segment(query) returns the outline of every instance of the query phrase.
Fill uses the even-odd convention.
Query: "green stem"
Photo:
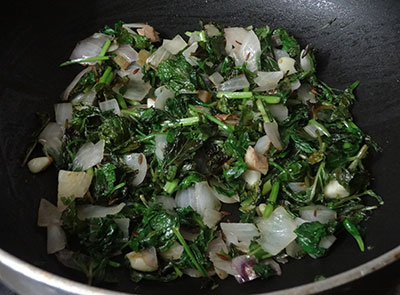
[[[112,77],[112,70],[111,66],[108,66],[99,80],[100,81],[96,84],[107,84],[112,81],[111,80],[110,77]]]
[[[267,103],[272,104],[276,104],[280,102],[281,98],[277,96],[269,96],[259,95],[255,95],[255,98],[258,99],[263,100]]]
[[[111,40],[109,39],[107,39],[103,46],[101,51],[99,55],[100,56],[105,56],[105,55],[107,52],[111,44]],[[101,61],[98,63],[101,64]]]
[[[221,98],[224,97],[230,99],[237,99],[250,98],[254,95],[253,94],[252,92],[231,92],[219,91],[217,94],[217,98]]]
[[[218,119],[211,115],[206,112],[196,109],[193,105],[189,105],[189,108],[194,111],[201,114],[210,121],[216,124],[220,127],[225,131],[231,133],[234,131],[234,127],[232,125],[226,124],[218,120]]]
[[[311,191],[309,200],[311,201],[314,197],[316,193],[317,186],[319,181],[320,175],[325,166],[325,162],[321,162],[321,163],[317,171],[313,184],[311,188]]]
[[[107,56],[94,56],[96,57],[91,57],[83,59],[78,59],[67,61],[61,64],[60,63],[60,68],[61,67],[73,64],[85,62],[100,61],[108,60],[111,57]]]
[[[273,183],[270,194],[268,199],[268,203],[262,215],[263,218],[269,218],[272,213],[274,209],[274,205],[276,202],[279,191],[280,185],[279,181],[278,181],[274,183]]]
[[[178,120],[174,122],[168,121],[166,121],[162,123],[162,127],[171,127],[186,126],[190,126],[195,124],[199,122],[200,120],[201,119],[197,116],[195,117],[191,117],[179,119]]]
[[[274,167],[281,171],[282,172],[286,171],[285,170],[282,166],[275,162],[271,161],[268,162],[269,165]]]
[[[357,243],[361,251],[364,252],[365,249],[363,240],[357,228],[349,219],[345,219],[343,222],[343,224],[346,230],[353,236]]]
[[[125,100],[122,95],[118,94],[117,93],[116,98],[118,102],[118,103],[122,109],[127,109],[127,105]]]
[[[369,147],[365,144],[364,144],[359,151],[352,162],[349,166],[348,168],[350,171],[354,171],[357,167],[360,162],[366,155],[368,148]]]
[[[328,130],[327,130],[325,126],[324,126],[320,123],[313,119],[311,119],[310,121],[309,119],[309,124],[311,124],[317,127],[322,133],[328,137],[332,136],[331,135]]]
[[[163,188],[165,192],[169,193],[167,194],[172,194],[174,192],[178,185],[179,181],[178,179],[174,179],[176,180],[166,182],[166,183]]]
[[[257,107],[260,112],[262,115],[264,122],[272,122],[273,120],[272,121],[270,117],[267,113],[264,107],[262,100],[258,99],[257,98],[256,103]]]

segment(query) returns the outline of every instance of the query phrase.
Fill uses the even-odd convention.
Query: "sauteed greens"
[[[214,283],[213,274],[223,279],[232,274],[239,283],[281,274],[280,263],[308,256],[320,258],[326,255],[337,237],[348,233],[354,237],[361,251],[365,251],[360,224],[383,200],[369,188],[369,175],[363,164],[367,151],[379,148],[353,121],[350,111],[358,81],[343,90],[332,88],[317,78],[314,51],[309,44],[303,50],[294,37],[283,28],[225,27],[208,23],[200,30],[162,40],[150,25],[118,23],[113,27],[108,26],[77,44],[68,61],[60,65],[80,64],[84,66],[62,95],[62,102],[55,105],[55,122],[48,123],[38,137],[46,156],[30,160],[28,165],[32,172],[40,172],[53,162],[59,171],[57,207],[43,198],[40,205],[38,225],[48,228],[48,253],[54,253],[63,264],[86,273],[89,282],[114,281],[116,269],[126,269],[133,281],[152,280],[167,282],[185,275],[204,278]],[[376,198],[376,205],[366,204],[365,198]]]

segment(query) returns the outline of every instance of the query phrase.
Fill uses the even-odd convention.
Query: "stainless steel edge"
[[[117,292],[85,285],[50,273],[21,260],[1,249],[0,250],[0,279],[5,285],[19,294],[24,295],[127,295],[127,293]],[[400,258],[400,246],[397,247],[378,257],[366,263],[342,273],[328,278],[324,280],[303,285],[287,289],[266,293],[260,293],[266,295],[296,295],[311,294],[333,288],[357,279],[383,267]]]

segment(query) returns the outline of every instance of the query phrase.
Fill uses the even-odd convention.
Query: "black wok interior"
[[[366,245],[370,246],[365,253],[361,253],[352,238],[345,233],[340,235],[331,252],[326,258],[316,260],[309,258],[283,265],[283,275],[265,281],[259,280],[243,285],[238,285],[233,278],[221,281],[218,289],[212,291],[199,289],[202,281],[186,278],[167,284],[151,282],[135,284],[122,274],[120,284],[101,286],[106,288],[135,293],[154,294],[183,294],[190,290],[191,294],[246,294],[266,292],[296,286],[313,281],[316,275],[331,276],[350,269],[377,257],[400,244],[399,215],[400,201],[398,186],[400,165],[398,154],[400,150],[400,106],[399,102],[400,78],[399,72],[400,60],[400,3],[396,0],[379,1],[331,0],[264,1],[260,0],[181,0],[107,1],[14,1],[1,9],[0,106],[0,247],[12,254],[43,269],[74,280],[82,281],[82,276],[61,266],[54,257],[46,255],[46,234],[44,229],[36,227],[37,209],[41,197],[56,202],[57,174],[54,167],[41,174],[33,175],[25,168],[19,167],[31,133],[39,126],[34,112],[53,112],[53,104],[57,102],[60,94],[78,72],[79,66],[60,68],[59,64],[68,58],[76,42],[101,29],[105,24],[112,25],[119,20],[150,23],[165,37],[172,37],[176,34],[199,28],[199,21],[213,21],[226,25],[257,25],[284,26],[301,41],[302,46],[311,43],[317,50],[318,71],[323,80],[334,87],[343,88],[356,80],[360,80],[354,112],[357,123],[383,147],[383,153],[370,155],[368,165],[373,174],[373,186],[385,201],[385,205],[375,212],[367,222]],[[320,29],[333,18],[337,19],[325,29]]]

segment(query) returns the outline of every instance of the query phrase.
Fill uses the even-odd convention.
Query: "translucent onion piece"
[[[155,107],[155,99],[153,98],[148,98],[147,101],[147,108]]]
[[[79,41],[71,54],[70,58],[71,60],[82,59],[86,59],[86,58],[98,56],[101,52],[103,46],[106,41],[111,39],[112,37],[108,35],[100,33],[96,33],[86,39]],[[94,64],[97,62],[82,62],[82,64]]]
[[[281,104],[270,104],[272,105],[268,105],[268,109],[269,109],[271,113],[278,122],[282,122],[288,118],[288,109],[285,105]]]
[[[264,155],[265,154],[268,152],[271,142],[268,136],[267,135],[263,135],[265,136],[260,137],[257,141],[254,147],[255,150],[259,153]]]
[[[165,60],[171,57],[172,55],[169,51],[162,46],[161,45],[146,61],[146,62],[156,68],[157,68],[160,63]]]
[[[266,219],[262,219],[257,222],[257,226],[260,231],[261,235],[258,241],[263,249],[269,253],[273,255],[277,254],[289,245],[298,236],[293,232],[297,227],[296,223],[286,211],[283,207],[279,206],[272,213],[270,217]]]
[[[232,265],[233,269],[238,273],[234,276],[238,283],[244,283],[255,279],[259,277],[258,276],[253,269],[254,265],[258,264],[258,263],[255,257],[251,256],[243,255],[236,257],[232,259]]]
[[[197,66],[198,65],[197,61],[199,60],[198,58],[192,55],[193,54],[195,53],[198,47],[198,42],[193,42],[188,48],[184,50],[182,54],[185,58],[187,62],[193,66]]]
[[[169,196],[157,196],[154,201],[154,204],[161,204],[164,209],[168,210],[172,210],[176,207],[177,207],[176,203],[174,198]]]
[[[311,88],[310,85],[306,84],[302,84],[300,88],[297,91],[297,95],[299,100],[303,102],[301,103],[307,104],[308,102],[313,103],[317,102],[316,101],[315,95],[311,92]]]
[[[116,99],[111,99],[99,103],[99,107],[102,112],[113,110],[114,113],[119,116],[120,114],[120,108],[118,103]]]
[[[146,24],[146,25],[142,26],[144,27],[142,28],[137,29],[138,34],[145,36],[150,39],[152,43],[160,41],[159,35],[152,26]]]
[[[267,158],[263,155],[257,152],[253,147],[249,146],[247,150],[244,158],[247,168],[252,169],[250,170],[255,170],[265,175],[268,171],[268,162]]]
[[[314,138],[316,138],[323,135],[320,131],[316,125],[312,124],[309,124],[304,127],[303,128],[304,131],[309,135]]]
[[[166,103],[169,98],[175,98],[175,96],[174,92],[170,90],[165,86],[161,86],[155,90],[155,94],[156,98],[155,102],[154,107],[158,109],[164,109]]]
[[[120,204],[112,206],[107,207],[103,206],[93,205],[87,204],[89,205],[81,205],[77,207],[77,215],[78,219],[83,220],[90,218],[101,218],[105,217],[109,215],[113,215],[117,214],[124,208],[126,204],[124,203],[120,203]]]
[[[59,225],[62,212],[57,209],[58,208],[45,199],[42,198],[40,202],[38,213],[38,218],[37,225],[40,227],[46,227],[52,225]]]
[[[55,119],[58,125],[65,126],[66,123],[72,121],[73,111],[72,104],[70,103],[60,103],[54,105],[55,113]]]
[[[249,188],[253,188],[254,186],[258,186],[260,185],[261,173],[258,171],[247,169],[242,175],[242,176],[246,183]]]
[[[233,268],[230,260],[226,260],[221,258],[221,256],[218,256],[221,252],[226,253],[230,252],[229,251],[225,243],[221,237],[217,237],[217,238],[211,241],[208,246],[209,257],[214,266],[216,270],[217,275],[218,274],[218,270],[221,270],[226,273],[232,275],[236,275],[237,273]]]
[[[126,69],[129,65],[138,60],[138,52],[129,45],[127,44],[123,44],[119,46],[119,47],[114,53],[118,55],[112,59],[123,69]]]
[[[219,86],[224,80],[223,76],[218,72],[214,72],[213,74],[208,77],[211,82],[216,86]]]
[[[160,252],[160,256],[164,259],[168,261],[171,260],[179,260],[184,250],[183,246],[177,242],[175,241],[168,251]]]
[[[122,241],[125,242],[127,242],[129,239],[129,231],[130,219],[128,218],[116,218],[114,220],[120,230],[122,231],[123,235]]]
[[[55,253],[55,255],[58,261],[65,266],[72,269],[79,270],[81,269],[77,266],[77,265],[74,259],[75,253],[72,251],[67,249],[63,249]]]
[[[301,69],[305,72],[307,72],[311,71],[313,67],[312,66],[312,62],[310,57],[309,54],[308,54],[303,57],[305,50],[303,49],[300,54],[300,65]]]
[[[136,270],[146,272],[150,272],[154,271],[158,269],[158,263],[156,251],[154,247],[150,248],[140,252],[135,252],[133,251],[127,254],[126,255],[129,261],[132,268]]]
[[[95,102],[97,93],[96,92],[95,87],[92,87],[92,89],[86,93],[81,93],[74,97],[71,101],[72,104],[75,105],[82,104],[92,106],[94,103]]]
[[[47,253],[49,254],[53,254],[65,248],[67,242],[65,233],[61,226],[57,224],[52,224],[47,227]]]
[[[229,92],[239,90],[241,90],[250,86],[250,85],[245,75],[240,75],[238,76],[233,78],[220,84],[218,88],[219,91],[225,91]]]
[[[278,60],[278,65],[281,71],[283,71],[284,74],[289,74],[287,75],[293,74],[297,72],[294,66],[296,61],[292,58],[288,57],[283,57]]]
[[[73,169],[75,170],[80,169],[84,171],[96,165],[102,161],[104,156],[104,152],[105,140],[99,140],[95,145],[91,142],[85,143],[78,151],[73,161]]]
[[[220,202],[219,201],[214,194],[213,190],[210,187],[206,181],[202,181],[204,182],[199,182],[195,184],[195,196],[197,201],[196,208],[195,210],[201,214],[204,218],[205,209],[210,209],[219,210],[221,206]]]
[[[124,98],[125,98],[136,101],[141,101],[147,94],[151,88],[151,86],[149,82],[145,82],[143,79],[143,74],[139,67],[139,66],[136,67],[140,69],[138,70],[134,70],[132,73],[128,74],[129,81],[127,85],[127,91],[123,94]]]
[[[329,249],[336,240],[336,237],[334,235],[330,235],[323,237],[320,242],[319,247],[327,249]]]
[[[259,236],[260,234],[255,225],[251,223],[220,223],[221,230],[222,230],[226,238],[227,245],[233,244],[238,247],[241,251],[247,252],[251,241],[253,238]]]
[[[38,138],[40,140],[45,140],[45,141],[55,137],[61,140],[64,134],[64,128],[60,125],[56,123],[52,122],[50,122],[43,130],[40,134]]]
[[[84,69],[79,73],[78,74],[67,87],[61,96],[62,100],[67,101],[69,96],[71,92],[75,87],[80,80],[84,75],[92,70],[92,68],[91,67],[87,67]]]
[[[208,226],[210,228],[214,228],[217,224],[222,218],[222,214],[218,211],[213,209],[207,208],[203,210],[203,220],[204,224]]]
[[[64,128],[58,124],[53,122],[50,122],[44,129],[40,134],[38,138],[39,142],[43,145],[43,152],[47,155],[51,156],[52,158],[57,159],[59,156],[61,152],[62,146],[62,138],[64,134]]]
[[[63,170],[60,170],[58,176],[58,201],[57,206],[59,210],[63,210],[67,207],[63,204],[62,198],[81,198],[85,195],[89,188],[92,180],[93,175],[85,172],[75,172]]]
[[[141,184],[145,178],[145,177],[147,173],[147,169],[148,167],[146,158],[144,154],[140,153],[133,153],[128,155],[124,155],[123,159],[126,164],[133,170],[136,170],[137,172],[132,182],[132,186],[137,186]]]
[[[191,32],[188,42],[189,45],[194,44],[192,43],[197,42],[201,41],[200,38],[199,34],[195,32]]]
[[[301,83],[300,80],[295,80],[295,81],[290,83],[290,87],[292,91],[294,91],[300,88],[301,87]]]
[[[274,147],[278,150],[282,150],[283,148],[281,141],[279,132],[278,127],[278,123],[277,125],[276,121],[272,121],[274,122],[265,122],[263,125],[265,131]]]
[[[329,183],[325,186],[324,191],[324,196],[328,198],[343,198],[349,196],[350,194],[337,180],[333,179],[329,181]]]
[[[290,56],[286,51],[279,49],[274,48],[273,50],[275,58],[275,59],[277,62],[280,58],[285,57],[290,57]]]
[[[165,135],[156,135],[155,138],[156,147],[155,152],[156,157],[160,160],[162,160],[164,159],[164,155],[165,149],[167,146],[167,142],[166,140],[167,136]]]
[[[179,35],[176,35],[172,40],[164,39],[163,42],[162,47],[163,47],[173,55],[175,55],[185,48],[187,45],[186,41]]]
[[[192,209],[196,210],[197,208],[197,202],[195,194],[195,188],[193,187],[189,187],[189,188],[182,190],[178,191],[175,198],[176,203],[177,207],[184,208],[188,207],[188,206],[192,207]]]
[[[289,188],[295,193],[299,193],[305,191],[306,191],[306,187],[304,182],[290,182],[292,183],[288,183]]]
[[[211,37],[218,36],[220,33],[219,29],[214,25],[212,24],[206,24],[204,27],[205,31],[209,37]]]
[[[305,252],[304,251],[298,243],[294,240],[285,248],[286,253],[291,257],[297,259],[299,259],[304,256]]]
[[[213,187],[212,188],[214,192],[215,197],[220,201],[223,203],[232,204],[232,203],[236,203],[240,201],[238,194],[236,194],[232,196],[227,196],[223,194],[216,192],[218,191],[214,188],[217,187],[224,187],[223,185],[215,182],[212,182]]]
[[[311,222],[315,221],[319,221],[320,223],[325,224],[337,218],[337,214],[336,211],[330,209],[324,206],[320,205],[312,205],[304,207],[303,207],[299,209],[300,217],[305,220]]]
[[[278,82],[283,78],[283,73],[282,71],[268,72],[264,72],[260,71],[256,74],[258,75],[254,80],[254,81],[259,87],[254,88],[254,91],[259,92],[266,91],[274,89],[278,86]]]

